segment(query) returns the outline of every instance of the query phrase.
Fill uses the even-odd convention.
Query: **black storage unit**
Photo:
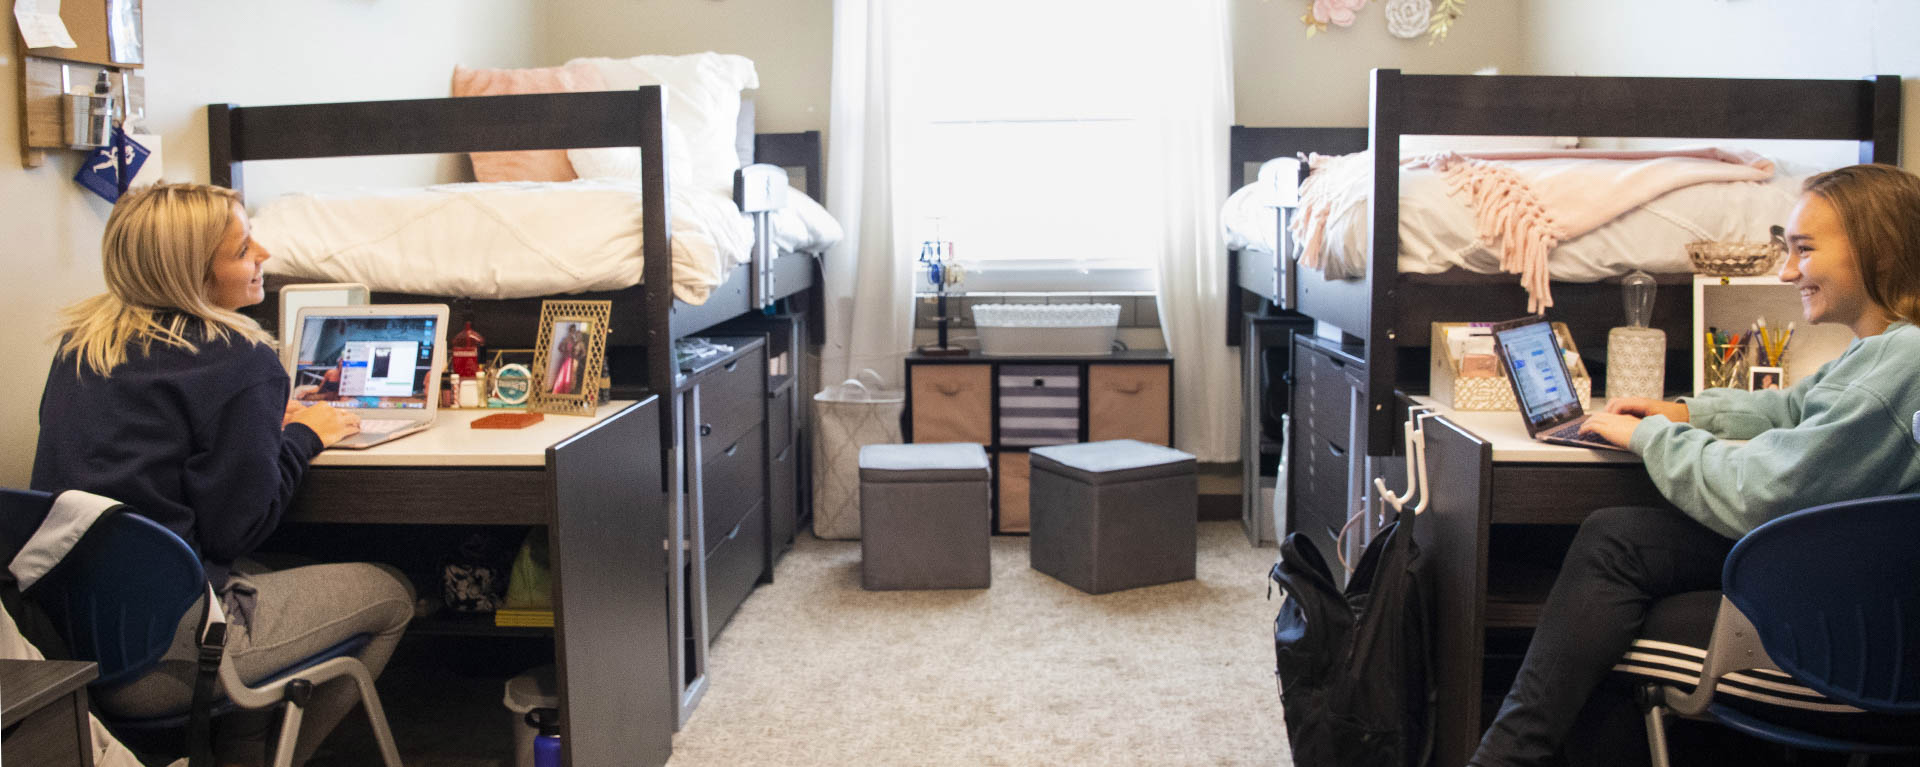
[[[1359,349],[1295,331],[1292,335],[1292,373],[1294,385],[1291,392],[1292,439],[1289,460],[1289,509],[1282,535],[1304,531],[1320,545],[1322,551],[1333,551],[1335,537],[1363,493],[1358,485],[1364,479],[1367,448],[1365,424],[1366,370]]]

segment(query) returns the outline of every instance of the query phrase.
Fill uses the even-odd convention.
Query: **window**
[[[914,242],[936,239],[954,242],[954,254],[967,267],[967,290],[1152,290],[1160,236],[1157,202],[1139,191],[1155,177],[1149,156],[1157,126],[1141,108],[1140,89],[1153,87],[1152,57],[1175,54],[1147,46],[1146,23],[1127,10],[1131,2],[1097,1],[924,0],[903,17],[898,42],[912,52],[894,90],[903,146],[895,200]]]

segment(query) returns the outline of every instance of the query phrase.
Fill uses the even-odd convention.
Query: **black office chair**
[[[1807,749],[1854,754],[1851,764],[1863,764],[1868,755],[1920,753],[1920,561],[1912,551],[1920,536],[1920,493],[1834,503],[1797,512],[1763,524],[1737,542],[1725,562],[1717,616],[1703,658],[1683,645],[1640,640],[1615,670],[1672,681],[1647,683],[1640,689],[1654,765],[1668,767],[1664,721],[1667,712],[1714,721],[1765,740]],[[1655,605],[1647,624],[1653,634],[1664,609],[1691,603],[1696,611],[1714,600],[1715,591],[1678,595]]]
[[[103,719],[109,729],[138,750],[186,751],[193,767],[212,763],[209,720],[236,708],[261,711],[285,704],[274,765],[290,765],[304,707],[314,686],[343,677],[354,680],[387,767],[401,766],[370,672],[354,655],[371,640],[366,634],[353,637],[249,686],[223,652],[226,623],[196,553],[171,531],[111,500],[85,494],[64,494],[58,507],[52,494],[0,488],[0,554],[11,558],[9,570],[22,596],[45,613],[74,659],[94,661],[100,668],[93,689],[106,691],[146,676],[170,647],[181,619],[205,596],[213,614],[202,619],[199,677],[190,711],[176,716],[141,720]]]

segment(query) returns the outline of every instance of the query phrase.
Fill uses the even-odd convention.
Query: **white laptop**
[[[1543,442],[1609,450],[1626,450],[1594,435],[1580,433],[1586,418],[1553,328],[1544,316],[1534,315],[1525,318],[1498,323],[1492,329],[1496,351],[1507,372],[1521,414],[1532,438]]]
[[[294,400],[350,410],[361,417],[361,432],[332,445],[341,448],[367,448],[429,427],[437,414],[440,392],[439,382],[445,366],[445,345],[448,308],[445,304],[392,304],[301,308],[286,337]]]

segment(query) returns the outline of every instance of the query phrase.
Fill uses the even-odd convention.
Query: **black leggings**
[[[1471,761],[1481,767],[1544,764],[1558,752],[1590,696],[1640,632],[1650,604],[1659,599],[1686,592],[1719,589],[1723,563],[1734,542],[1672,509],[1624,507],[1595,511],[1582,524],[1564,560],[1512,689]]]

